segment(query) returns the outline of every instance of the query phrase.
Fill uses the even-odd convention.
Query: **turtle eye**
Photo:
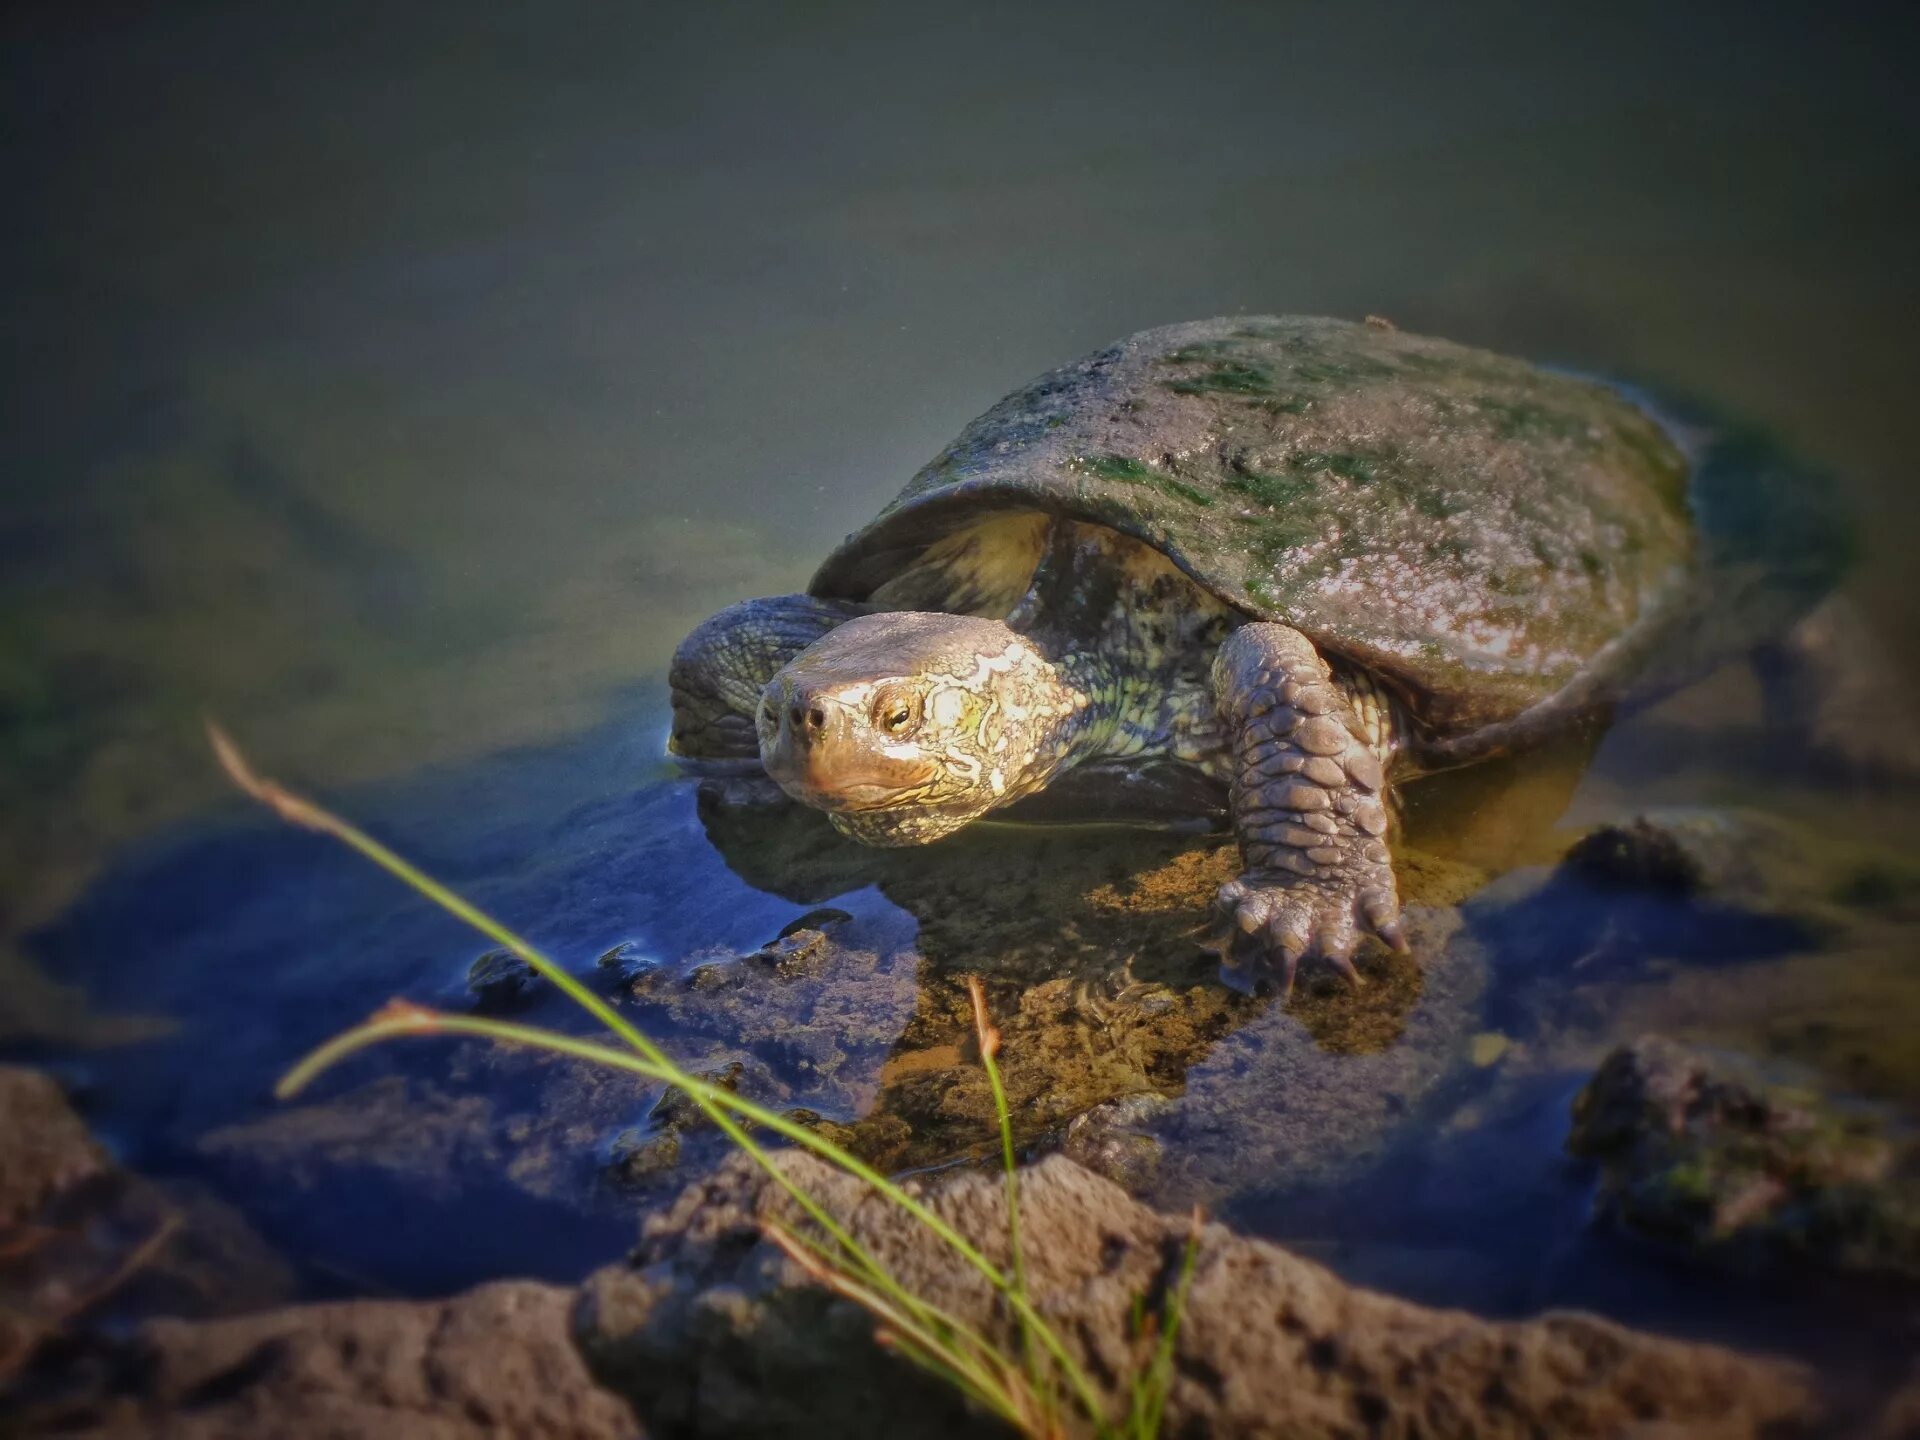
[[[917,698],[910,692],[881,692],[876,700],[873,713],[875,725],[886,734],[894,736],[904,735],[912,729],[918,718]]]

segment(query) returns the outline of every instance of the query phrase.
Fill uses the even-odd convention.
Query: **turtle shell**
[[[816,595],[865,600],[940,544],[1012,511],[1045,512],[1105,524],[1153,545],[1196,581],[1252,616],[1288,622],[1325,649],[1396,684],[1435,737],[1458,736],[1502,724],[1568,690],[1593,689],[1593,675],[1676,606],[1690,588],[1695,550],[1686,458],[1664,429],[1616,389],[1484,351],[1381,326],[1315,318],[1231,317],[1146,331],[1026,385],[973,422],[870,523],[828,557],[810,587]]]

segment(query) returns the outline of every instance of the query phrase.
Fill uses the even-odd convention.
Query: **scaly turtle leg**
[[[677,755],[694,760],[759,760],[760,752],[754,718],[768,682],[796,656],[839,625],[870,608],[863,605],[796,594],[744,601],[719,611],[696,628],[675,651],[669,674],[673,720],[670,748]]]
[[[1289,992],[1302,957],[1322,958],[1355,983],[1360,979],[1351,961],[1361,933],[1369,930],[1395,949],[1406,951],[1395,880],[1384,837],[1388,826],[1382,754],[1310,640],[1283,624],[1255,623],[1236,630],[1220,648],[1211,674],[1215,700],[1233,743],[1232,812],[1246,871],[1219,891],[1215,910],[1228,938],[1278,969]]]

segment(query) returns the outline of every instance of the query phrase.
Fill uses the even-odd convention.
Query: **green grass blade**
[[[1154,1353],[1135,1390],[1136,1400],[1132,1431],[1138,1440],[1155,1440],[1163,1421],[1165,1405],[1171,1388],[1173,1357],[1196,1265],[1203,1217],[1197,1207],[1182,1254],[1181,1267],[1164,1315]]]
[[[1012,1293],[1030,1305],[1031,1297],[1026,1271],[1020,1223],[1018,1170],[1008,1101],[996,1058],[1001,1037],[989,1020],[983,988],[978,978],[969,976],[967,981],[981,1056],[994,1104],[1001,1145],[1006,1195]],[[1047,1407],[1050,1420],[1052,1387],[1046,1383],[1039,1351],[1039,1342],[1023,1313],[1019,1321],[1029,1384]]]
[[[556,1053],[671,1085],[697,1099],[723,1106],[836,1164],[837,1147],[780,1113],[764,1109],[726,1089],[621,1049],[540,1028],[497,1019],[440,1012],[396,1000],[365,1022],[325,1042],[291,1068],[275,1087],[276,1099],[291,1099],[326,1071],[357,1052],[391,1039],[432,1035],[464,1035]],[[928,1301],[903,1291],[923,1320],[946,1325],[981,1350],[992,1352],[991,1342],[960,1319]]]
[[[217,758],[237,786],[288,822],[338,839],[433,903],[523,960],[625,1043],[634,1055],[590,1045],[536,1029],[450,1016],[436,1016],[437,1027],[482,1035],[481,1024],[516,1032],[517,1042],[545,1046],[612,1064],[639,1059],[648,1066],[622,1065],[682,1088],[709,1119],[841,1247],[851,1262],[877,1287],[909,1312],[927,1313],[926,1302],[908,1292],[812,1197],[791,1180],[732,1115],[781,1134],[855,1177],[919,1221],[1007,1298],[1022,1326],[1055,1360],[1089,1419],[1099,1426],[1105,1410],[1099,1392],[1059,1337],[1034,1309],[1021,1284],[1003,1274],[953,1227],[887,1177],[817,1134],[684,1072],[656,1044],[547,954],[347,821],[257,773],[225,733],[209,721],[206,729]],[[339,1041],[318,1050],[282,1081],[282,1090],[297,1076],[303,1084],[325,1067],[362,1045],[339,1048]],[[420,1023],[410,1016],[379,1035],[421,1033]],[[1004,1094],[994,1079],[1008,1153],[1012,1142],[1004,1117]]]
[[[228,736],[209,722],[207,730],[218,760],[236,785],[290,823],[336,838],[448,913],[516,955],[663,1073],[661,1077],[676,1085],[690,1080],[655,1043],[543,951],[355,826],[313,802],[257,774]],[[880,1285],[909,1307],[918,1303],[917,1298],[898,1287],[884,1268],[835,1220],[773,1164],[747,1132],[695,1088],[683,1085],[705,1115],[751,1158]]]

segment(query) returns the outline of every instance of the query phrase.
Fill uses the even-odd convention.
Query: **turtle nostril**
[[[824,730],[826,716],[820,707],[816,706],[807,711],[807,721],[810,727],[816,731]]]

